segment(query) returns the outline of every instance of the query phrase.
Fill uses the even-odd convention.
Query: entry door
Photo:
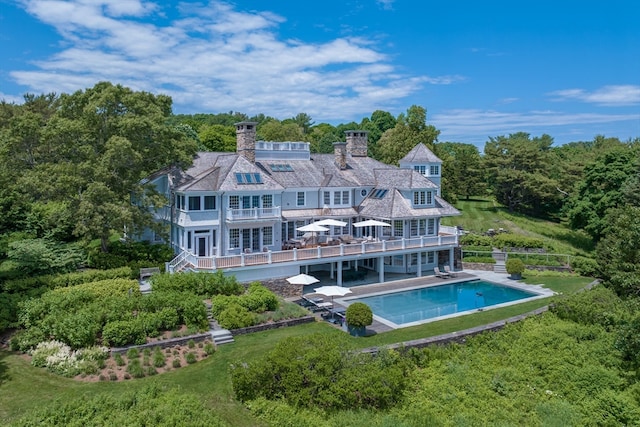
[[[208,256],[207,250],[209,245],[208,244],[208,237],[197,237],[197,255],[203,257]]]

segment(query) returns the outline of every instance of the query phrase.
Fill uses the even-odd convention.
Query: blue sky
[[[19,103],[24,93],[73,92],[106,80],[140,90],[168,94],[174,99],[174,113],[214,113],[238,111],[251,115],[261,113],[283,119],[305,112],[317,122],[342,123],[360,120],[379,108],[397,115],[416,103],[427,109],[427,121],[442,131],[439,140],[472,143],[482,148],[487,138],[522,131],[537,136],[547,132],[558,144],[591,139],[598,134],[626,139],[640,137],[640,4],[636,1],[491,1],[369,0],[186,2],[131,0],[108,1],[102,0],[0,0],[0,98]]]

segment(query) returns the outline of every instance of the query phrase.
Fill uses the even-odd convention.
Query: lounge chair
[[[445,273],[451,275],[449,276],[455,277],[457,276],[457,272],[451,270],[449,266],[450,265],[444,265],[444,271]]]
[[[449,273],[441,272],[439,268],[440,267],[434,267],[434,270],[433,268],[436,277],[443,278],[449,278],[451,275]]]

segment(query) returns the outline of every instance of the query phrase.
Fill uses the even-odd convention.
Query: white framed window
[[[427,193],[426,191],[426,204],[429,205],[433,204],[433,199],[432,192],[428,191]]]
[[[349,191],[343,191],[342,194],[342,204],[344,205],[348,205],[349,203],[349,199],[350,199],[349,195]]]
[[[427,263],[429,264],[433,264],[435,261],[435,252],[431,251],[427,253]]]
[[[333,203],[334,205],[338,205],[341,204],[341,192],[339,191],[334,191],[333,198]]]
[[[269,194],[262,196],[262,207],[265,208],[269,208],[273,207],[273,195]]]
[[[416,219],[410,221],[410,236],[413,237],[418,236],[418,220],[414,220]]]
[[[440,174],[440,169],[439,165],[432,165],[430,166],[429,175],[432,176],[439,176]]]
[[[432,235],[435,234],[435,220],[434,218],[430,218],[427,222],[427,233],[428,235]]]
[[[200,196],[189,196],[188,200],[189,204],[189,211],[196,211],[201,210],[201,200]]]
[[[240,240],[240,233],[238,228],[233,228],[235,229],[229,229],[229,247],[230,249],[239,248]]]
[[[272,245],[273,243],[273,227],[264,227],[263,230],[263,245]]]
[[[396,237],[404,237],[404,235],[403,220],[394,220],[393,223],[393,236]]]
[[[418,172],[422,175],[425,175],[426,173],[426,166],[424,165],[414,165],[414,170]]]
[[[414,194],[414,199],[413,201],[414,205],[425,205],[426,203],[426,192],[424,191],[415,191]]]
[[[297,192],[297,206],[304,206],[305,204],[305,192]]]
[[[331,192],[329,191],[324,191],[323,194],[323,204],[328,206],[329,205],[331,204]]]
[[[238,195],[233,195],[229,197],[229,208],[232,209],[239,209],[240,205],[240,199]]]
[[[188,231],[187,234],[187,249],[191,249],[192,247],[192,235],[191,231]]]

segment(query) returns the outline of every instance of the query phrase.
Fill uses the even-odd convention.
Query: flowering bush
[[[103,363],[109,353],[107,347],[93,347],[72,351],[70,347],[62,342],[53,340],[39,343],[31,353],[33,366],[44,367],[54,373],[68,377],[71,377],[83,373],[87,374],[96,372]]]

